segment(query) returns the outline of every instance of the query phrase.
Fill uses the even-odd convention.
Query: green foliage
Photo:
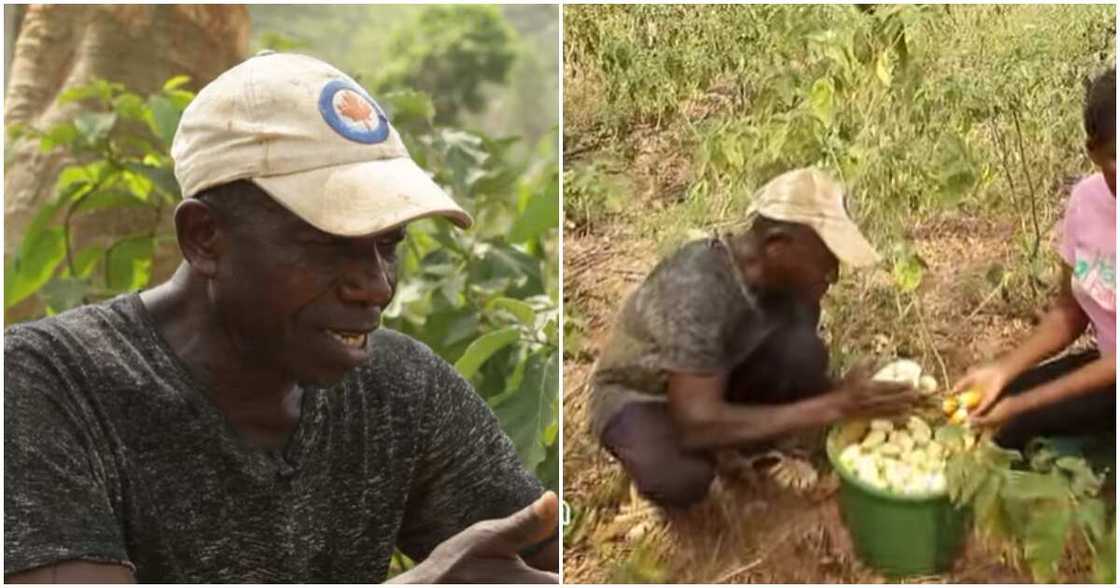
[[[668,570],[657,546],[647,539],[643,541],[624,559],[616,563],[610,577],[609,584],[659,584],[667,582],[669,578]]]
[[[380,89],[412,88],[432,96],[436,102],[437,122],[445,124],[455,120],[459,111],[478,112],[484,107],[483,83],[504,83],[514,62],[516,34],[506,23],[497,7],[470,5],[431,5],[416,14],[408,25],[395,28],[385,50],[394,57],[377,71],[375,86]]]
[[[593,231],[596,225],[623,211],[626,188],[617,177],[611,173],[609,166],[600,161],[586,164],[579,163],[572,166],[564,172],[565,220],[569,228],[584,231]]]
[[[1103,480],[1083,458],[1060,454],[1047,440],[1037,439],[1028,446],[1026,458],[1018,452],[1001,449],[987,438],[971,451],[956,454],[948,461],[946,475],[951,499],[957,505],[970,507],[974,514],[977,531],[988,540],[1012,546],[1025,560],[1035,580],[1042,582],[1056,582],[1059,561],[1070,543],[1080,538],[1089,546],[1094,556],[1094,575],[1102,578],[1115,577],[1115,518],[1099,497]]]
[[[435,125],[432,102],[419,92],[388,93],[384,99],[414,158],[426,169],[437,170],[435,179],[474,215],[478,227],[465,233],[444,222],[422,221],[413,224],[400,255],[401,283],[393,303],[385,312],[386,324],[421,340],[455,365],[493,407],[505,431],[514,439],[523,460],[551,489],[558,489],[558,410],[559,330],[557,306],[558,243],[557,166],[544,155],[527,164],[514,162],[509,154],[514,142]]]
[[[603,152],[614,152],[637,131],[653,127],[663,136],[680,137],[676,151],[692,152],[688,201],[647,216],[651,236],[660,242],[672,238],[679,227],[730,224],[741,218],[755,190],[771,177],[793,168],[814,165],[830,169],[848,188],[849,208],[873,241],[881,245],[904,242],[913,219],[949,211],[1006,213],[1022,226],[1016,261],[1008,267],[1008,289],[1024,307],[1037,309],[1046,293],[1039,288],[1057,261],[1046,246],[1064,198],[1063,182],[1094,169],[1083,155],[1081,122],[1082,80],[1114,63],[1115,49],[1109,29],[1116,13],[1112,6],[1034,6],[1030,7],[882,5],[861,9],[851,5],[643,6],[582,5],[565,7],[565,133],[581,142],[606,135]],[[582,195],[565,191],[567,211]]]
[[[87,85],[70,87],[58,98],[62,102],[80,102],[86,107],[71,119],[44,130],[18,125],[8,127],[9,140],[37,140],[43,153],[61,149],[74,162],[62,169],[55,182],[52,196],[43,204],[24,234],[20,246],[5,266],[5,309],[9,309],[35,294],[45,303],[49,315],[82,303],[95,301],[144,286],[149,280],[161,213],[181,199],[167,152],[180,116],[194,94],[179,88],[189,80],[181,75],[167,81],[160,91],[144,98],[127,90],[120,84],[99,80]],[[102,236],[105,242],[76,250],[73,241],[73,223],[82,216],[106,209],[145,208],[152,210],[150,227],[137,234]]]

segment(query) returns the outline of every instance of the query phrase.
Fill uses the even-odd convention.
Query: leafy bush
[[[454,121],[459,111],[478,112],[484,105],[482,87],[485,82],[504,83],[514,62],[515,53],[512,46],[516,37],[495,6],[452,5],[448,6],[428,6],[414,17],[411,26],[396,27],[385,50],[395,57],[379,74],[376,84],[377,88],[409,87],[429,94],[436,102],[436,119],[444,124]]]
[[[1002,449],[986,439],[972,451],[958,454],[949,461],[946,473],[951,500],[958,505],[971,507],[977,530],[983,536],[1014,548],[1012,556],[1023,556],[1037,582],[1054,582],[1057,578],[1059,560],[1072,543],[1079,540],[1087,545],[1093,557],[1093,570],[1097,581],[1115,584],[1115,516],[1100,496],[1104,480],[1084,458],[1064,455],[1045,439],[1036,439],[1027,449],[1025,456],[1016,451]]]
[[[168,81],[160,92],[144,98],[126,90],[121,84],[100,81],[66,90],[59,98],[61,103],[81,101],[92,106],[71,119],[44,131],[24,126],[9,127],[8,139],[37,139],[43,153],[62,148],[75,162],[63,168],[56,179],[52,196],[46,200],[23,235],[21,245],[5,266],[5,310],[36,294],[44,301],[48,314],[143,287],[149,282],[156,240],[167,236],[156,233],[163,214],[181,198],[168,151],[182,112],[194,95],[179,88],[189,80],[181,75]],[[113,235],[109,246],[94,245],[75,250],[73,223],[80,217],[100,210],[144,207],[153,211],[151,225],[139,234]]]

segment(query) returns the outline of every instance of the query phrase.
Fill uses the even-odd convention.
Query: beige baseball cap
[[[264,52],[228,70],[202,89],[184,112],[171,147],[175,175],[185,197],[193,197],[206,188],[242,179],[251,179],[287,209],[320,230],[339,236],[357,236],[377,233],[423,217],[442,216],[464,229],[472,225],[472,218],[411,159],[399,135],[378,103],[354,80],[329,64],[306,55]]]
[[[874,266],[881,258],[849,216],[845,207],[843,187],[827,173],[817,168],[802,168],[782,174],[769,182],[757,192],[749,212],[775,220],[805,224],[815,231],[830,250],[841,262],[854,267]]]

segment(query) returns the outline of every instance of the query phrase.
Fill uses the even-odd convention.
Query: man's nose
[[[347,267],[340,285],[340,292],[343,301],[367,305],[387,306],[393,297],[393,284],[392,267],[384,261],[378,252],[374,250],[361,257],[348,260]]]

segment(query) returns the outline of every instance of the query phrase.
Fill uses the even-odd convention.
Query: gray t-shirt
[[[781,317],[773,311],[773,304],[746,285],[724,241],[714,238],[689,242],[658,264],[636,291],[629,296],[618,316],[614,329],[597,362],[591,385],[591,430],[598,437],[614,415],[626,404],[633,401],[664,401],[670,372],[712,374],[730,371],[748,357],[781,323]]]
[[[426,557],[437,544],[476,521],[506,516],[532,502],[544,490],[522,466],[512,444],[485,403],[455,371],[420,342],[383,328],[371,336],[372,358],[334,386],[305,388],[300,423],[283,451],[251,447],[238,435],[159,334],[138,295],[133,294],[8,329],[5,334],[4,382],[5,464],[5,575],[65,560],[112,562],[132,567],[139,582],[323,582],[376,583],[384,580],[394,545],[416,560]]]

